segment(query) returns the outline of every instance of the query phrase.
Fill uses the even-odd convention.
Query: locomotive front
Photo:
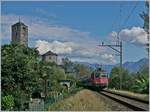
[[[102,88],[102,89],[107,87],[108,85],[108,79],[109,81],[108,77],[108,73],[100,68],[96,70],[91,74],[91,82],[93,86],[97,87]]]

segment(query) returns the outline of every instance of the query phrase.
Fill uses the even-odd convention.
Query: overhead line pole
[[[111,44],[104,44],[104,43],[103,41],[101,45],[97,45],[103,47],[108,47],[115,51],[115,52],[119,53],[120,59],[120,70],[121,68],[120,75],[120,89],[122,89],[122,61],[123,57],[122,53],[123,55],[122,46],[122,41],[117,40],[119,41],[118,44],[115,45]],[[119,51],[118,49],[119,47]]]
[[[98,46],[101,46],[106,47],[104,46],[109,47],[115,51],[119,53],[120,59],[120,70],[121,68],[120,73],[120,89],[122,89],[122,65],[123,55],[122,42],[119,38],[119,30],[118,32],[118,36],[117,34],[118,42],[116,45],[104,45],[104,42],[101,43],[103,44]],[[124,26],[127,22],[135,9],[137,7],[138,1],[134,6],[130,13],[127,17],[123,25],[122,26]],[[122,10],[121,9],[121,4],[120,7],[120,16],[119,14],[121,20],[121,14]],[[119,50],[115,48],[117,47],[121,48]],[[149,43],[146,45],[149,47]],[[120,23],[120,27],[121,29],[121,24]],[[148,50],[149,53],[149,48]]]
[[[122,46],[122,41],[120,41],[120,70],[121,68],[120,73],[120,89],[122,89],[122,61],[123,57]]]

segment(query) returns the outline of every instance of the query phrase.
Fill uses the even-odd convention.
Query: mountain
[[[123,67],[131,72],[137,72],[143,65],[147,64],[148,65],[149,64],[149,60],[147,58],[143,58],[138,61],[136,62],[125,62],[123,65]]]
[[[135,62],[126,62],[123,64],[123,68],[127,69],[129,72],[137,72],[143,65],[148,64],[149,64],[149,60],[147,58],[143,58]],[[81,64],[82,64],[93,69],[95,69],[100,65],[96,64],[91,64],[87,62],[75,62]],[[118,64],[114,65],[103,65],[102,68],[107,71],[109,72],[107,73],[110,73],[113,67],[118,66],[120,65]]]
[[[83,65],[95,70],[95,69],[99,67],[99,64],[93,63],[93,64],[86,62],[74,62],[77,64],[83,64]],[[111,69],[115,66],[113,65],[103,65],[102,68],[108,72],[111,72]]]

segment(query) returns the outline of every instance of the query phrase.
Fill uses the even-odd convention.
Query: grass
[[[56,105],[57,102],[61,102],[60,101],[65,99],[71,96],[72,95],[76,94],[76,93],[84,88],[81,87],[77,87],[79,88],[71,88],[69,92],[65,92],[61,95],[63,96],[60,96],[55,99],[54,99],[53,95],[49,94],[49,96],[45,102],[45,109],[43,110],[47,110],[48,106],[54,104],[55,103]],[[50,96],[51,96],[51,97],[50,98]]]
[[[114,102],[108,101],[108,99],[103,98],[105,97],[100,96],[100,94],[96,92],[91,91],[86,89],[85,89],[83,90],[82,90],[78,92],[74,95],[64,100],[57,103],[53,104],[48,107],[48,111],[69,111],[67,110],[72,111],[104,111],[119,110],[118,107],[118,105],[114,105]]]
[[[138,98],[145,101],[149,101],[149,95],[148,94],[144,94],[136,93],[128,91],[123,90],[109,89],[110,91],[114,92],[125,95],[133,97]]]

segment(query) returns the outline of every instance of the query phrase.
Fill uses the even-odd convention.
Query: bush
[[[12,110],[15,104],[14,101],[14,97],[12,95],[9,95],[2,97],[2,110]]]
[[[147,65],[143,65],[139,71],[140,72],[134,73],[128,73],[128,71],[124,69],[121,70],[120,68],[116,67],[113,68],[110,75],[111,80],[109,84],[109,88],[112,88],[119,89],[120,75],[120,73],[121,71],[122,73],[121,72],[122,76],[122,89],[125,90],[141,93],[149,93],[149,76],[148,72],[149,72],[148,70],[149,66]]]

